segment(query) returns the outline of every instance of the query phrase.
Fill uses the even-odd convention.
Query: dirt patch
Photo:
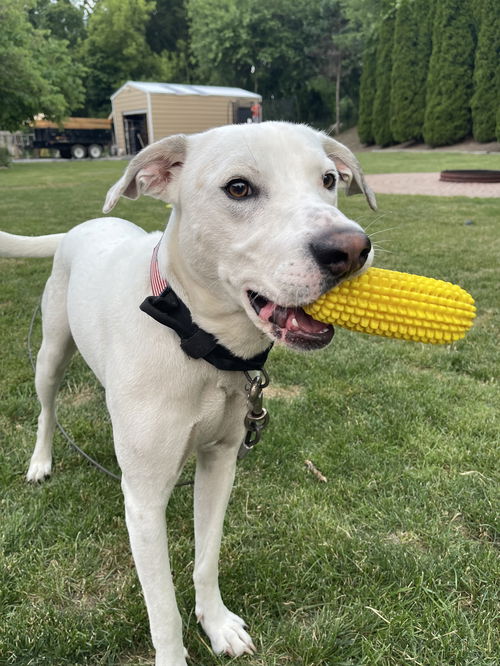
[[[276,385],[267,387],[265,390],[264,396],[273,399],[279,399],[287,401],[291,401],[298,398],[302,393],[302,389],[299,385],[279,386]]]
[[[389,544],[390,543],[397,545],[410,545],[415,547],[421,550],[425,549],[422,539],[415,533],[411,531],[396,531],[398,532],[391,533],[387,535],[386,540]]]
[[[96,396],[95,390],[90,386],[85,385],[81,386],[72,385],[74,386],[68,386],[63,399],[66,404],[73,406],[81,406],[90,403]]]
[[[423,195],[440,196],[461,196],[473,198],[478,197],[500,197],[500,183],[457,183],[440,181],[440,173],[397,173],[393,174],[371,174],[365,175],[366,180],[375,193],[384,194]]]

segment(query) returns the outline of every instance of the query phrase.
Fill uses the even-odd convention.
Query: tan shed
[[[112,112],[116,142],[120,153],[133,154],[149,143],[176,133],[193,133],[228,124],[251,122],[260,119],[260,106],[262,99],[260,95],[238,88],[145,82],[128,81],[111,96]]]

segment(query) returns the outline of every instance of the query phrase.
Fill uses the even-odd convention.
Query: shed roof
[[[147,93],[175,95],[188,95],[233,97],[263,100],[261,96],[256,93],[244,89],[232,87],[196,85],[169,83],[132,81],[128,81],[111,96],[112,101],[125,87],[133,87]]]

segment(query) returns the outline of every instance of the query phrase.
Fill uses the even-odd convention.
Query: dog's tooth
[[[299,327],[296,317],[292,318],[291,323],[292,327],[297,330],[299,329]]]

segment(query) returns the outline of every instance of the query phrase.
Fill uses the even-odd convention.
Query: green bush
[[[403,0],[399,7],[396,18],[392,59],[391,98],[391,110],[390,128],[395,141],[400,142],[422,139],[426,96],[426,82],[432,45],[431,40],[432,10],[431,12],[428,0]]]
[[[496,132],[496,113],[500,100],[500,92],[497,87],[498,81],[496,75],[499,68],[500,40],[500,20],[498,9],[497,0],[482,0],[480,7],[478,39],[475,57],[474,79],[474,93],[471,101],[473,134],[475,139],[481,142],[494,141]]]
[[[376,89],[373,107],[373,114],[372,123],[373,135],[376,143],[381,146],[385,146],[390,145],[393,141],[390,124],[391,77],[392,65],[392,52],[394,39],[395,11],[390,11],[381,24],[378,47],[377,51],[375,85]]]
[[[10,166],[12,159],[7,147],[4,146],[0,146],[0,167],[6,167]]]
[[[467,8],[461,0],[441,0],[437,3],[433,34],[433,48],[429,66],[429,74],[427,84],[427,100],[424,125],[424,140],[432,146],[447,145],[460,141],[471,133],[471,114],[470,103],[473,87],[474,44],[472,18]]]
[[[360,82],[360,91],[358,133],[361,142],[370,145],[375,142],[372,123],[373,115],[373,109],[376,85],[375,81],[376,77],[376,59],[377,43],[375,37],[367,42],[364,50],[363,59],[363,64]]]

